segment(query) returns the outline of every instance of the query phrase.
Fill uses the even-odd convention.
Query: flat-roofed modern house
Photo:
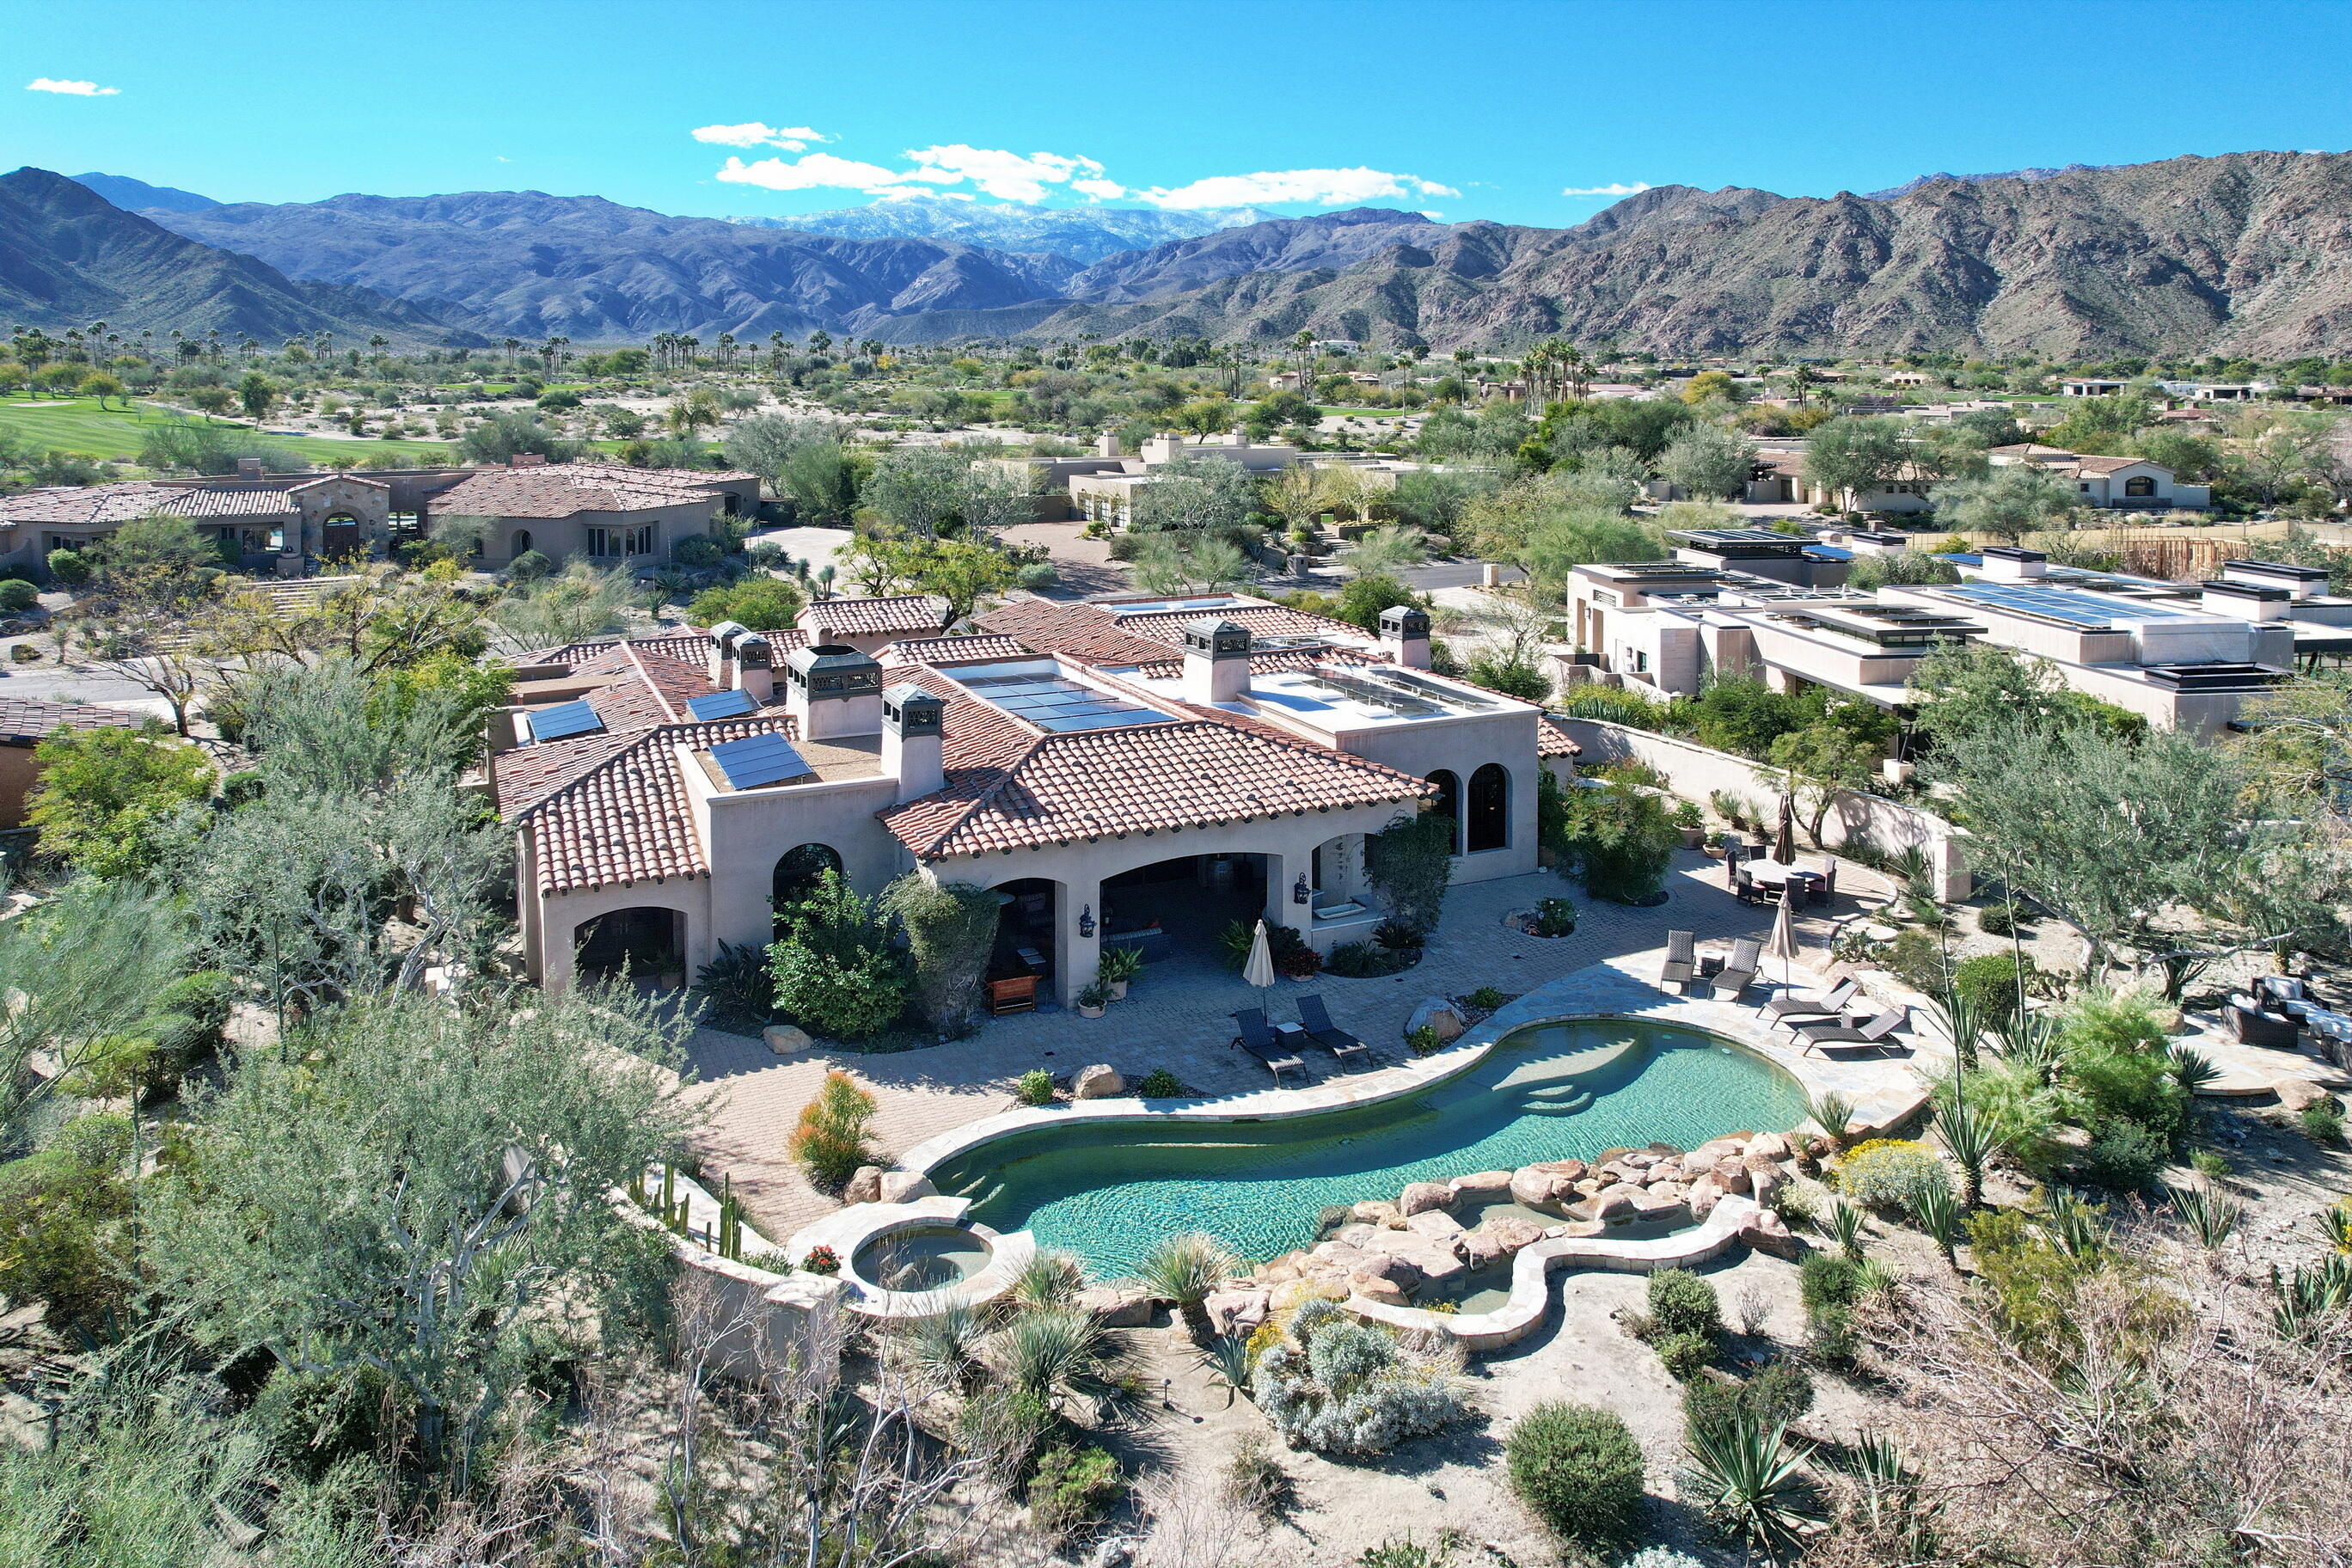
[[[829,867],[867,893],[906,872],[999,890],[1002,916],[992,973],[1030,976],[1065,1003],[1092,980],[1105,942],[1138,944],[1150,956],[1210,944],[1228,920],[1268,919],[1320,951],[1368,939],[1387,914],[1364,872],[1364,839],[1406,814],[1433,809],[1454,824],[1457,881],[1516,875],[1535,868],[1538,771],[1568,766],[1573,744],[1538,708],[1428,672],[1428,617],[1414,609],[1391,611],[1381,637],[1260,600],[1221,595],[1058,605],[1023,600],[983,617],[976,636],[896,639],[873,650],[719,626],[705,641],[593,645],[537,655],[506,745],[495,730],[489,768],[500,811],[518,831],[523,933],[532,974],[552,987],[620,964],[688,975],[723,943],[766,944],[775,905]]]

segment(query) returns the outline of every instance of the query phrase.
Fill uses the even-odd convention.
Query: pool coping
[[[1533,1242],[1514,1256],[1510,1296],[1503,1306],[1477,1314],[1442,1313],[1421,1308],[1390,1305],[1354,1293],[1342,1304],[1351,1314],[1405,1331],[1434,1331],[1450,1334],[1470,1351],[1485,1352],[1502,1348],[1528,1336],[1543,1321],[1550,1300],[1549,1273],[1553,1265],[1567,1262],[1618,1272],[1645,1272],[1712,1259],[1733,1244],[1748,1220],[1761,1210],[1752,1198],[1726,1194],[1698,1225],[1661,1237],[1614,1241],[1604,1237],[1565,1237]]]
[[[786,1244],[787,1255],[799,1259],[819,1246],[829,1247],[839,1262],[843,1305],[860,1315],[887,1320],[924,1319],[958,1308],[978,1308],[1003,1294],[1035,1255],[1036,1245],[1032,1232],[1002,1233],[964,1217],[971,1205],[968,1199],[933,1194],[898,1204],[875,1203],[854,1205],[819,1219],[794,1234]],[[886,1289],[853,1274],[856,1254],[866,1242],[895,1228],[911,1225],[947,1225],[967,1229],[990,1243],[991,1259],[987,1266],[968,1279],[929,1290],[916,1292]]]
[[[1270,1088],[1224,1097],[1152,1100],[1133,1097],[1090,1100],[1064,1106],[1015,1109],[976,1120],[924,1140],[898,1157],[898,1168],[927,1176],[944,1162],[1003,1137],[1072,1123],[1146,1124],[1171,1121],[1242,1122],[1281,1120],[1377,1104],[1418,1093],[1478,1066],[1506,1034],[1533,1025],[1601,1017],[1624,1017],[1694,1028],[1753,1051],[1789,1073],[1811,1097],[1842,1092],[1854,1103],[1853,1135],[1874,1137],[1912,1119],[1929,1098],[1929,1089],[1906,1061],[1847,1061],[1808,1056],[1759,1027],[1755,1012],[1738,1003],[1670,994],[1635,972],[1656,973],[1665,950],[1659,948],[1604,961],[1539,985],[1491,1015],[1447,1047],[1424,1058],[1349,1079],[1295,1089]],[[1819,986],[1821,977],[1800,968],[1801,985]]]

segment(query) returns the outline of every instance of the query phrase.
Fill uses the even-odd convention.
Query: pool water
[[[1538,1025],[1511,1032],[1475,1068],[1406,1099],[1276,1121],[1135,1124],[1076,1121],[996,1139],[944,1162],[930,1173],[940,1192],[971,1198],[971,1218],[1003,1232],[1031,1229],[1041,1245],[1076,1252],[1098,1279],[1129,1274],[1158,1238],[1174,1231],[1205,1230],[1253,1262],[1313,1243],[1326,1208],[1394,1196],[1408,1184],[1664,1142],[1685,1149],[1737,1130],[1780,1131],[1801,1123],[1808,1100],[1796,1080],[1761,1057],[1699,1031],[1622,1017]]]
[[[856,1252],[851,1268],[857,1278],[886,1289],[912,1292],[931,1290],[960,1283],[981,1272],[990,1263],[993,1250],[985,1239],[964,1228],[938,1225],[893,1232],[868,1240]]]

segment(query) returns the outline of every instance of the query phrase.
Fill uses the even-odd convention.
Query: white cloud
[[[750,163],[731,155],[714,177],[721,183],[743,184],[781,191],[844,187],[878,195],[908,177],[905,173],[817,152],[790,162],[778,158],[764,158]]]
[[[1588,187],[1569,187],[1562,190],[1561,195],[1572,196],[1585,196],[1602,195],[1621,197],[1641,193],[1654,187],[1648,182],[1615,183]]]
[[[733,125],[715,124],[695,129],[690,134],[698,142],[733,147],[775,146],[790,152],[802,152],[810,142],[824,142],[833,139],[807,127],[778,128],[754,121]]]
[[[111,87],[101,87],[92,81],[43,78],[36,79],[27,84],[26,90],[72,96],[90,97],[117,95],[121,89]]]
[[[1460,195],[1459,190],[1412,175],[1360,167],[1349,169],[1309,169],[1207,177],[1179,187],[1137,190],[1131,195],[1153,205],[1176,210],[1286,203],[1336,206],[1387,198]]]
[[[1115,182],[1101,178],[1074,179],[1071,184],[1073,189],[1098,200],[1117,199],[1127,195],[1126,187]]]
[[[1089,158],[1041,152],[1024,156],[1005,151],[980,149],[961,143],[909,150],[904,154],[919,165],[908,177],[948,185],[969,179],[981,193],[999,199],[1032,203],[1045,199],[1047,185],[1070,184],[1076,174],[1099,182],[1105,171],[1101,163]]]
[[[870,193],[885,203],[916,200],[948,200],[971,202],[977,199],[973,193],[968,192],[913,188],[901,186],[880,189]]]

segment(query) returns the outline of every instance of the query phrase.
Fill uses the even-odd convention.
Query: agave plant
[[[2110,1235],[2104,1220],[2105,1205],[2088,1204],[2071,1192],[2057,1188],[2049,1196],[2047,1211],[2039,1222],[2039,1227],[2059,1249],[2074,1258],[2087,1258],[2105,1248]]]
[[[2192,1095],[2198,1093],[2222,1076],[2221,1068],[2200,1051],[2175,1042],[2168,1047],[2168,1057],[2175,1076],[2184,1089]]]
[[[2273,1269],[2273,1283],[2280,1300],[2273,1310],[2273,1326],[2282,1338],[2301,1339],[2314,1332],[2323,1321],[2352,1308],[2352,1256],[2333,1253],[2315,1265],[2297,1267],[2291,1276],[2281,1277]]]
[[[2001,1054],[2010,1060],[2030,1067],[2045,1083],[2054,1081],[2060,1064],[2057,1043],[2058,1021],[2050,1014],[2029,1011],[2021,994],[2016,1011],[1995,1026],[2001,1041]]]
[[[1961,1173],[1960,1207],[1965,1213],[1981,1205],[1985,1173],[1998,1144],[1996,1129],[1990,1120],[1968,1102],[1956,1073],[1953,1091],[1947,1103],[1938,1107],[1935,1122],[1942,1143]]]
[[[1803,1532],[1826,1522],[1811,1507],[1811,1489],[1801,1473],[1811,1451],[1785,1444],[1785,1423],[1762,1424],[1754,1414],[1741,1410],[1719,1426],[1712,1424],[1691,1433],[1691,1461],[1683,1477],[1687,1491],[1732,1534],[1762,1554],[1774,1568],[1792,1557],[1801,1546]]]
[[[2315,1215],[2315,1223],[2330,1247],[2337,1254],[2352,1254],[2352,1200],[2341,1200]]]
[[[2168,1188],[2168,1194],[2173,1210],[2208,1251],[2219,1251],[2237,1230],[2244,1215],[2242,1203],[2210,1188]]]
[[[1865,1216],[1861,1207],[1840,1201],[1832,1202],[1828,1217],[1830,1233],[1836,1240],[1843,1255],[1851,1260],[1858,1263],[1863,1259],[1865,1242]]]
[[[1856,1111],[1854,1101],[1843,1092],[1833,1092],[1810,1097],[1809,1110],[1811,1118],[1833,1143],[1843,1144],[1851,1131]]]
[[[1214,1335],[1197,1353],[1199,1363],[1228,1389],[1228,1407],[1249,1386],[1253,1370],[1244,1336],[1229,1333]]]
[[[1015,1275],[1003,1300],[1017,1309],[1027,1310],[1070,1306],[1086,1284],[1083,1266],[1074,1254],[1041,1247]]]
[[[1882,1259],[1869,1258],[1859,1262],[1852,1277],[1857,1296],[1887,1297],[1900,1285],[1900,1276]]]
[[[1869,1534],[1899,1549],[1904,1562],[1930,1562],[1940,1556],[1936,1521],[1943,1504],[1923,1500],[1918,1477],[1911,1468],[1902,1449],[1884,1434],[1865,1433],[1853,1448],[1846,1468],[1856,1487],[1855,1519]]]
[[[1240,1267],[1235,1258],[1213,1238],[1202,1233],[1179,1233],[1162,1238],[1144,1258],[1135,1276],[1140,1285],[1157,1298],[1171,1301],[1179,1309],[1195,1342],[1204,1342],[1212,1331],[1204,1302]]]
[[[1930,1184],[1922,1187],[1914,1201],[1914,1214],[1921,1230],[1934,1241],[1948,1264],[1957,1268],[1956,1247],[1960,1234],[1963,1211],[1959,1201],[1947,1185]]]

